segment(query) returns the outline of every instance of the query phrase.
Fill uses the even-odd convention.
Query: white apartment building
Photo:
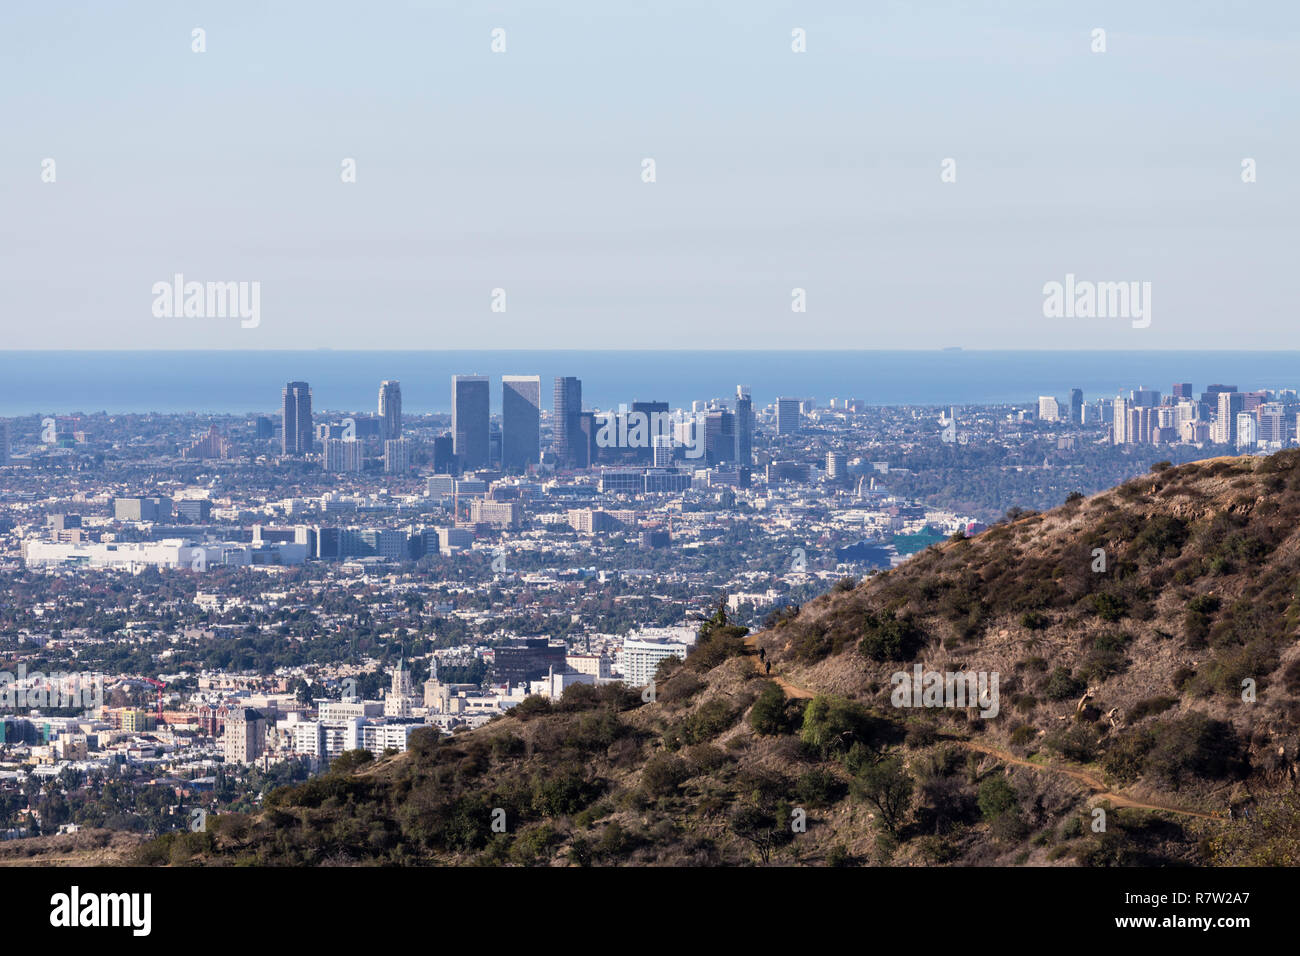
[[[1257,422],[1254,414],[1249,412],[1242,412],[1237,414],[1236,447],[1239,451],[1253,450],[1258,443],[1258,433]]]
[[[673,657],[684,660],[687,652],[687,646],[681,643],[659,640],[644,640],[629,637],[623,644],[622,655],[623,681],[630,686],[637,687],[649,684],[662,660]]]

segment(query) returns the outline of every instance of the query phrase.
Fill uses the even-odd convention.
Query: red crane
[[[167,685],[163,682],[143,676],[144,681],[152,685],[157,689],[156,704],[157,725],[161,725],[165,724],[163,713],[163,688]]]

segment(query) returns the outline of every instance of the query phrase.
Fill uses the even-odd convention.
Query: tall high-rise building
[[[777,431],[779,435],[794,434],[800,430],[800,400],[795,398],[777,398]]]
[[[323,470],[327,472],[359,472],[363,470],[363,443],[354,440],[330,438],[323,441]]]
[[[557,465],[562,468],[587,467],[591,462],[586,453],[587,442],[581,438],[581,417],[582,405],[581,382],[577,377],[556,377],[554,385],[554,405],[553,448]]]
[[[450,434],[444,434],[434,438],[433,453],[433,468],[435,473],[445,475],[458,473],[454,451],[454,440]]]
[[[837,479],[843,477],[847,474],[847,457],[843,452],[835,451],[829,451],[826,455],[826,474],[829,479]]]
[[[1239,451],[1253,450],[1258,442],[1258,425],[1255,414],[1251,412],[1244,411],[1238,413],[1236,417],[1236,426],[1235,445]]]
[[[501,462],[503,470],[523,472],[530,465],[538,464],[540,448],[540,376],[502,376],[502,443]]]
[[[486,467],[489,463],[490,386],[487,376],[453,375],[452,380],[452,398],[453,402],[452,425],[454,451],[463,469],[469,470]]]
[[[1155,408],[1151,406],[1129,406],[1128,411],[1128,417],[1126,439],[1126,444],[1145,444],[1153,442],[1155,425]]]
[[[644,445],[638,444],[627,450],[638,462],[651,463],[653,458],[653,445],[655,437],[664,434],[669,427],[668,420],[669,407],[667,402],[659,401],[633,401],[630,410],[632,415],[645,416],[646,440]],[[621,428],[625,423],[619,422]]]
[[[1181,399],[1193,400],[1193,392],[1192,383],[1174,383],[1172,387],[1172,395],[1176,402]]]
[[[1231,391],[1221,391],[1217,393],[1217,413],[1211,431],[1211,441],[1217,444],[1237,445],[1237,417],[1244,409],[1244,394],[1237,392],[1235,388]]]
[[[1206,391],[1202,393],[1200,400],[1202,404],[1208,405],[1212,411],[1218,408],[1218,395],[1224,392],[1237,392],[1237,386],[1220,384],[1207,384]]]
[[[307,382],[288,382],[283,391],[282,427],[282,450],[285,455],[305,455],[312,450],[312,392]]]
[[[1113,404],[1112,435],[1113,444],[1118,445],[1130,444],[1132,440],[1129,436],[1129,411],[1131,407],[1131,400],[1121,397],[1116,397]]]
[[[1157,390],[1149,390],[1142,387],[1131,391],[1131,401],[1134,406],[1141,407],[1154,407],[1159,405],[1161,400],[1161,393]]]
[[[715,465],[733,460],[736,446],[735,429],[735,416],[730,411],[716,410],[708,413],[705,417],[705,442],[706,460],[709,465]]]
[[[254,762],[262,753],[265,748],[266,720],[261,712],[251,708],[237,707],[230,710],[224,718],[223,747],[226,764],[248,764]]]
[[[1284,406],[1280,403],[1264,403],[1258,411],[1259,423],[1258,437],[1260,442],[1279,443],[1287,443],[1289,430],[1287,426],[1287,416]]]
[[[1060,416],[1060,409],[1058,400],[1052,396],[1039,396],[1038,401],[1038,418],[1043,421],[1050,422],[1055,422],[1059,420]]]
[[[579,467],[594,467],[600,456],[601,450],[598,439],[600,424],[594,411],[581,411],[578,416],[578,426],[577,443],[575,454]]]
[[[749,385],[736,385],[736,451],[735,460],[739,467],[747,467],[752,465],[753,407]]]
[[[402,437],[402,404],[400,382],[393,380],[385,380],[380,383],[378,402],[378,414],[380,426],[380,439],[384,441]]]
[[[653,459],[652,463],[655,468],[668,468],[672,466],[674,455],[674,437],[670,435],[660,435],[653,438]]]
[[[403,438],[389,439],[384,442],[384,472],[390,474],[407,474],[410,470],[411,464],[411,440]]]
[[[1072,388],[1070,392],[1069,409],[1070,423],[1074,425],[1080,425],[1084,424],[1084,412],[1083,391],[1079,388]]]
[[[5,466],[9,464],[10,460],[10,424],[8,419],[0,418],[0,466]]]

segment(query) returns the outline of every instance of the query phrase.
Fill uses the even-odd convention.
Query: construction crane
[[[157,692],[156,697],[156,710],[157,724],[160,726],[165,724],[163,713],[163,689],[166,685],[164,682],[146,677],[141,679],[155,687]]]

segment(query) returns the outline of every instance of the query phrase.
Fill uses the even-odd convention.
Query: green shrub
[[[716,737],[734,724],[738,716],[737,712],[724,698],[713,698],[685,717],[665,733],[665,745],[671,750],[708,741]]]
[[[1011,733],[1009,738],[1012,745],[1017,746],[1026,746],[1036,740],[1038,735],[1037,730],[1033,725],[1028,723],[1018,725]]]
[[[1081,695],[1086,689],[1086,682],[1073,676],[1069,669],[1063,666],[1057,666],[1043,683],[1042,692],[1049,700],[1058,701],[1075,698]]]
[[[1098,732],[1088,724],[1075,724],[1067,728],[1053,732],[1046,737],[1045,743],[1057,751],[1068,760],[1080,763],[1089,763],[1095,758],[1098,741]]]
[[[652,797],[665,796],[675,793],[682,782],[689,778],[690,771],[687,765],[681,758],[668,754],[656,754],[649,759],[644,766],[641,778],[641,788]]]
[[[863,635],[857,648],[863,656],[875,661],[906,661],[911,659],[923,644],[924,636],[910,619],[898,618],[893,610],[877,614],[869,611],[863,624]]]
[[[820,808],[833,804],[842,798],[846,791],[846,785],[832,773],[821,768],[815,768],[803,774],[796,780],[794,793],[800,805],[805,807]]]
[[[1105,621],[1114,622],[1123,618],[1127,609],[1126,602],[1119,596],[1105,592],[1094,594],[1089,599],[1096,614]]]
[[[977,803],[982,814],[986,820],[991,820],[1000,815],[1019,809],[1019,797],[1004,776],[998,775],[987,778],[982,782],[978,790]]]
[[[1129,711],[1126,719],[1129,724],[1135,723],[1147,717],[1159,714],[1179,704],[1179,698],[1163,695],[1152,696],[1136,703]]]
[[[1020,622],[1021,626],[1029,630],[1039,630],[1044,629],[1050,625],[1050,618],[1040,612],[1031,610],[1024,613],[1021,617]]]
[[[749,713],[748,722],[759,735],[775,735],[785,733],[790,729],[786,714],[786,695],[775,682],[769,682],[760,693]]]
[[[860,743],[869,747],[875,745],[880,723],[860,704],[843,698],[818,695],[805,708],[800,735],[803,741],[823,756],[847,753],[854,743]]]

